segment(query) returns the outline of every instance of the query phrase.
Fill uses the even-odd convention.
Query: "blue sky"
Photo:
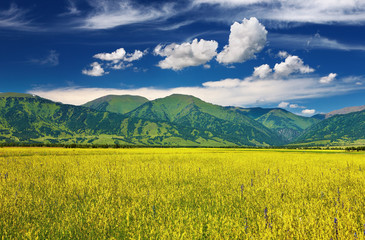
[[[0,1],[0,92],[24,92],[31,93],[60,102],[79,105],[101,96],[111,94],[131,94],[144,96],[152,100],[175,93],[190,94],[215,104],[248,107],[283,107],[292,112],[309,116],[316,113],[327,112],[344,107],[365,105],[365,0],[338,1],[334,0],[186,0],[179,1],[141,0],[136,1],[118,0],[62,0],[56,1],[34,0]]]

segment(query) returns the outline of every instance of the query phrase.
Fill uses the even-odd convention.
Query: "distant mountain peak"
[[[107,95],[96,99],[92,101],[98,100],[113,99],[113,98],[120,99],[143,99],[148,101],[148,99],[144,97],[136,95],[131,95],[127,94],[123,95],[116,95],[110,94],[112,95]]]
[[[141,105],[149,101],[147,98],[139,96],[133,95],[107,95],[94,100],[87,103],[83,105],[83,106],[94,109],[100,111],[107,111],[122,114],[124,114],[131,111],[135,109]]]
[[[332,111],[326,114],[325,113],[325,118],[327,118],[331,117],[335,115],[339,115],[346,114],[354,112],[359,112],[365,110],[365,105],[361,105],[363,106],[357,106],[347,107],[337,110]]]
[[[159,98],[161,99],[170,100],[172,99],[176,100],[191,101],[204,101],[192,95],[177,94],[173,94],[171,95],[170,95],[164,98]]]

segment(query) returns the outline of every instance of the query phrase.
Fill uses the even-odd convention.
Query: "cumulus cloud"
[[[111,53],[99,53],[94,55],[93,57],[101,60],[108,61],[116,61],[123,60],[126,54],[126,50],[125,52],[124,48],[120,48],[115,51]]]
[[[120,48],[111,53],[99,53],[94,55],[93,57],[102,60],[107,61],[111,61],[115,62],[124,61],[130,62],[138,60],[142,58],[144,54],[145,53],[139,50],[135,50],[134,53],[127,53],[124,48]]]
[[[280,102],[278,105],[279,108],[287,108],[288,107],[290,103],[288,102]]]
[[[312,115],[317,111],[314,109],[304,109],[303,111],[302,109],[302,114],[307,115]]]
[[[276,63],[273,69],[272,70],[268,64],[264,64],[260,66],[256,67],[254,67],[253,77],[264,78],[269,78],[267,77],[276,78],[284,78],[290,76],[288,75],[297,74],[305,74],[309,73],[314,72],[314,69],[310,68],[308,65],[304,65],[304,63],[302,59],[297,56],[293,56],[284,51],[280,51],[277,56],[285,57],[285,61],[280,63]]]
[[[266,43],[267,36],[267,32],[264,26],[254,17],[249,19],[245,19],[240,23],[236,22],[231,26],[229,40],[229,44],[225,46],[222,52],[217,55],[217,61],[224,64],[239,63],[246,61],[255,57],[255,54],[261,51],[264,47]]]
[[[289,56],[288,52],[284,51],[280,51],[279,50],[278,57],[286,59],[284,58],[287,58]]]
[[[130,64],[123,63],[125,62],[119,62],[121,63],[111,64],[107,65],[112,69],[117,70],[123,70],[125,69],[133,66],[133,64],[129,63]]]
[[[193,66],[197,66],[205,64],[210,61],[213,57],[217,55],[216,51],[218,47],[218,43],[215,41],[209,41],[202,39],[198,41],[198,39],[194,39],[191,43],[189,42],[184,43],[180,44],[173,43],[166,46],[158,45],[154,50],[155,55],[163,56],[165,59],[159,62],[158,66],[163,69],[167,69],[180,70],[187,67]]]
[[[323,77],[318,81],[323,84],[328,84],[332,82],[337,76],[337,74],[335,73],[331,73],[327,76]]]
[[[300,106],[300,105],[287,102],[283,102],[285,101],[281,102],[278,104],[279,109],[280,108],[290,108],[294,109],[299,108],[305,108],[304,106]]]
[[[140,59],[144,56],[144,52],[143,52],[139,50],[135,50],[134,53],[128,53],[124,59],[124,61],[130,62],[135,61]]]
[[[314,69],[310,68],[308,65],[304,65],[303,60],[297,56],[293,56],[289,55],[285,60],[285,61],[278,64],[275,64],[274,68],[275,74],[276,75],[280,77],[286,77],[294,73],[301,73],[301,74],[314,72]]]
[[[138,60],[142,58],[144,54],[145,53],[139,50],[135,50],[134,53],[128,53],[123,49],[125,48],[120,48],[111,53],[99,53],[94,55],[94,58],[97,58],[101,60],[108,61],[112,61],[116,63],[117,62],[121,61],[132,62]]]
[[[120,48],[110,53],[99,53],[94,55],[93,57],[103,61],[107,61],[109,63],[106,63],[103,67],[115,70],[120,70],[128,68],[133,66],[132,62],[140,59],[148,52],[146,51],[143,52],[139,50],[136,50],[132,53],[127,53],[124,48]],[[104,70],[99,63],[95,62],[90,65],[93,67],[91,70],[85,70],[85,68],[82,72],[87,75],[92,76],[102,76],[108,73],[104,71]]]
[[[254,70],[253,76],[261,78],[265,78],[271,74],[272,72],[272,70],[268,64],[264,64],[258,67],[255,67]]]
[[[301,107],[297,104],[290,104],[289,107],[292,108],[299,108]]]
[[[102,76],[109,73],[110,72],[105,72],[105,71],[102,67],[98,62],[92,62],[94,63],[90,64],[91,69],[87,70],[87,69],[82,70],[82,73],[85,75],[91,76],[95,77]]]

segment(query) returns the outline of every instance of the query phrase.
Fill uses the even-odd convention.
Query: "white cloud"
[[[331,83],[337,76],[337,74],[335,73],[331,73],[327,76],[323,77],[319,80],[320,83],[325,84]]]
[[[90,0],[89,3],[93,9],[93,12],[84,19],[82,19],[80,28],[89,29],[108,29],[120,26],[150,21],[161,20],[166,19],[175,14],[174,4],[168,3],[163,4],[158,7],[151,6],[137,5],[137,3],[129,0],[122,1],[106,0]]]
[[[230,10],[224,9],[222,10],[230,14],[227,18],[232,17],[232,11],[236,10],[241,15],[248,15],[255,16],[262,19],[280,22],[284,21],[288,22],[311,23],[332,23],[336,22],[354,24],[365,21],[365,1],[361,0],[309,0],[305,1],[299,0],[249,0],[245,1],[241,0],[192,0],[195,5],[204,4],[202,3],[219,5],[225,8],[230,8]]]
[[[47,56],[43,58],[39,59],[35,59],[29,60],[33,63],[40,64],[40,65],[44,65],[57,66],[59,63],[59,53],[56,52],[58,51],[52,50],[51,50]]]
[[[83,104],[96,98],[110,94],[122,95],[123,94],[140,95],[152,99],[164,97],[175,93],[193,95],[202,99],[202,100],[216,104],[228,106],[255,106],[275,103],[283,101],[288,102],[295,100],[317,98],[340,95],[361,89],[365,89],[364,85],[359,86],[354,83],[348,83],[341,80],[337,81],[336,84],[319,84],[319,78],[313,77],[292,77],[288,79],[279,79],[275,78],[269,79],[253,79],[250,77],[243,79],[226,79],[219,81],[204,82],[203,86],[189,87],[180,87],[164,89],[152,87],[129,89],[82,88],[65,88],[49,90],[45,89],[35,89],[28,92],[34,94],[56,101],[71,104]]]
[[[143,52],[139,50],[135,50],[134,53],[128,53],[124,59],[124,61],[130,62],[135,61],[140,59],[144,56],[144,52]]]
[[[159,30],[166,31],[175,30],[180,28],[191,24],[195,22],[194,20],[185,20],[187,21],[180,22],[165,26],[162,26],[158,28]]]
[[[225,80],[217,81],[211,81],[203,83],[204,88],[205,87],[212,88],[232,88],[239,87],[241,83],[241,80],[239,79],[223,79]]]
[[[67,12],[60,14],[60,16],[74,15],[78,15],[82,12],[77,8],[75,1],[73,0],[67,0],[68,5],[67,8]]]
[[[301,106],[297,104],[293,104],[292,102],[292,104],[288,102],[280,102],[278,105],[278,107],[283,108],[295,108],[293,109],[298,108],[306,108],[303,106]]]
[[[309,66],[305,65],[304,64],[303,60],[297,56],[294,56],[290,55],[286,52],[279,52],[279,55],[283,57],[286,56],[286,57],[285,61],[280,63],[276,63],[273,69],[272,70],[268,64],[264,64],[260,66],[256,67],[254,67],[253,77],[266,78],[270,77],[273,78],[278,78],[278,79],[287,77],[292,74],[304,74],[314,72],[314,69],[310,68]],[[274,74],[273,72],[274,69]]]
[[[303,108],[301,109],[306,108],[305,106],[301,106],[297,104],[290,104],[289,107],[292,108]]]
[[[82,72],[84,75],[95,76],[93,77],[102,76],[109,73],[107,72],[105,72],[101,65],[97,62],[93,62],[93,63],[89,65],[93,68],[89,70],[86,69],[82,70]]]
[[[0,10],[0,28],[9,28],[17,30],[30,31],[39,31],[39,29],[31,25],[32,21],[28,19],[27,18],[26,16],[28,11],[24,10],[20,8],[15,4],[11,4],[8,10]]]
[[[267,32],[265,28],[256,18],[253,17],[249,19],[245,19],[240,23],[236,22],[231,26],[229,40],[229,44],[225,46],[222,52],[217,55],[217,61],[224,64],[239,63],[246,61],[255,57],[255,54],[261,51],[264,47],[266,43]]]
[[[284,51],[279,51],[278,56],[279,57],[284,59],[288,57],[289,56],[288,52]]]
[[[314,72],[314,69],[310,68],[308,65],[304,65],[303,61],[297,56],[293,56],[289,55],[285,60],[285,61],[275,65],[274,67],[275,75],[279,77],[286,77],[294,73],[301,73],[301,74]]]
[[[341,80],[346,83],[353,83],[357,82],[361,81],[360,82],[364,80],[363,76],[348,76],[342,79]]]
[[[280,102],[278,105],[279,108],[287,108],[288,107],[290,103],[288,102]]]
[[[304,109],[306,110],[302,110],[302,114],[307,115],[312,115],[317,111],[314,109]]]
[[[93,57],[101,60],[108,61],[116,61],[123,60],[126,54],[126,50],[125,52],[124,48],[120,48],[115,51],[111,53],[99,53],[94,55]]]
[[[261,78],[265,78],[271,74],[272,72],[272,70],[268,64],[264,64],[258,67],[255,67],[254,70],[253,76],[255,76]]]
[[[290,34],[292,35],[282,34],[270,33],[268,37],[271,46],[278,47],[282,47],[294,49],[304,49],[308,50],[313,49],[330,49],[344,51],[350,51],[354,50],[365,51],[365,45],[353,44],[342,43],[336,40],[327,38],[322,36],[318,33],[314,35],[302,35]]]
[[[191,42],[192,43],[188,42],[180,44],[173,43],[169,45],[165,46],[159,45],[154,49],[154,54],[165,57],[165,59],[159,62],[158,66],[163,69],[167,69],[180,70],[187,67],[193,66],[197,66],[202,65],[208,62],[217,54],[216,50],[219,44],[215,41],[207,41],[203,39],[199,40],[195,39]]]
[[[99,53],[94,55],[93,57],[101,60],[108,61],[118,62],[119,61],[125,61],[130,62],[138,60],[142,58],[144,54],[145,53],[139,50],[135,50],[134,53],[127,53],[124,48],[120,48],[111,53]]]
[[[204,3],[215,4],[219,4],[225,6],[231,6],[233,7],[239,5],[250,5],[254,4],[267,2],[271,2],[273,0],[244,0],[246,1],[238,0],[194,0],[194,4],[200,4]]]
[[[108,68],[115,70],[119,70],[134,66],[131,62],[141,59],[147,52],[147,50],[143,52],[139,50],[136,50],[132,53],[127,53],[124,48],[120,48],[110,53],[99,53],[94,55],[93,57],[104,61],[108,61],[112,63],[109,63],[105,64],[105,67]],[[89,70],[83,70],[83,73],[87,75],[94,76],[102,76],[105,74],[107,74],[102,67],[98,63],[94,62],[92,65],[93,69]]]
[[[119,63],[113,64],[109,67],[112,69],[117,70],[123,70],[125,69],[133,66],[134,65],[130,63],[128,64],[123,63],[125,62],[121,62]]]

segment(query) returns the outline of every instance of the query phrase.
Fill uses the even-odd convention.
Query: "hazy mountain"
[[[363,106],[359,106],[347,107],[337,110],[332,111],[328,113],[323,113],[312,116],[312,118],[315,118],[321,120],[329,118],[336,115],[349,114],[347,113],[357,112],[365,110],[365,105],[361,105]]]
[[[325,117],[326,119],[331,117],[335,115],[348,114],[348,113],[357,112],[365,110],[365,105],[361,105],[363,106],[358,106],[348,107],[337,110],[332,111],[326,114],[325,113]]]
[[[131,111],[135,109],[141,105],[149,100],[145,98],[140,96],[124,95],[109,95],[94,100],[87,103],[83,105],[83,106],[91,108],[100,111],[107,111],[117,113],[124,114]]]
[[[167,97],[148,102],[127,114],[129,116],[139,118],[163,121],[185,126],[190,126],[194,128],[211,131],[216,136],[221,136],[228,139],[233,142],[243,145],[278,145],[283,143],[283,140],[275,133],[256,121],[248,117],[226,108],[205,102],[193,96],[174,94]]]
[[[247,108],[229,107],[229,109],[233,110],[239,113],[252,118],[261,123],[268,128],[274,130],[278,134],[284,138],[286,142],[290,142],[294,140],[306,129],[319,121],[318,119],[300,116],[292,113],[283,109],[277,108],[268,109],[260,108]]]
[[[315,145],[338,145],[365,144],[365,109],[364,111],[356,112],[345,114],[336,115],[320,122],[314,125],[308,129],[296,140],[294,144]]]

